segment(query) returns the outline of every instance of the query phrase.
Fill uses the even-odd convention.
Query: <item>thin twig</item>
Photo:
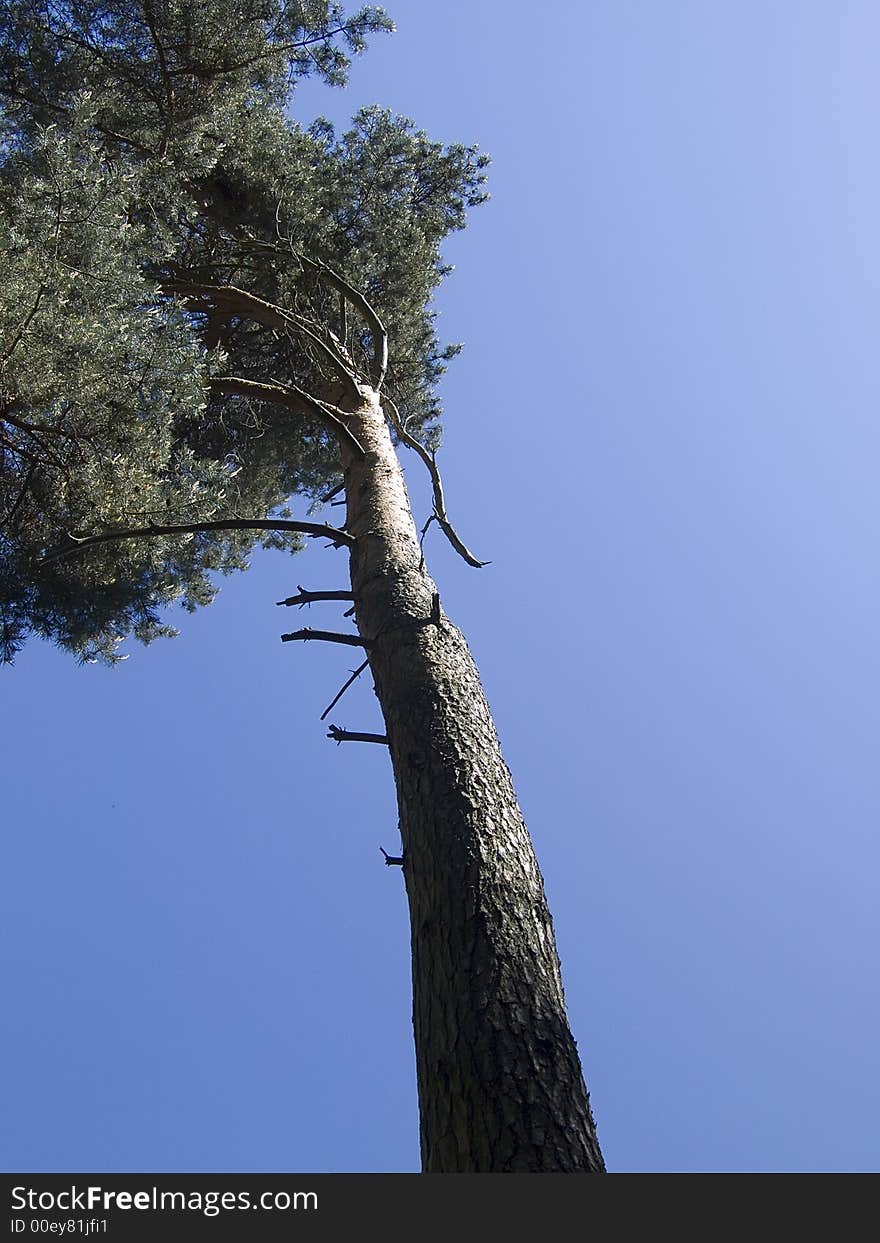
[[[364,448],[330,405],[321,401],[294,385],[254,381],[243,377],[227,376],[210,380],[210,389],[218,394],[240,396],[283,406],[298,413],[316,416],[327,426],[360,457],[364,457]]]
[[[429,516],[420,532],[419,542],[420,556],[420,563],[419,568],[420,572],[424,570],[425,566],[424,541],[428,530],[433,522],[438,521],[436,511]]]
[[[293,252],[303,267],[321,273],[331,285],[362,313],[368,324],[373,341],[373,356],[371,372],[371,381],[376,393],[380,390],[386,374],[388,365],[388,336],[384,325],[377,312],[361,290],[356,287],[322,261],[310,258],[299,252]]]
[[[297,330],[309,338],[318,348],[325,358],[329,360],[334,370],[347,386],[350,396],[359,404],[362,398],[356,375],[346,364],[337,351],[309,327],[301,317],[295,316],[293,318]],[[292,341],[292,333],[289,326],[287,330],[288,339]]]
[[[354,671],[335,697],[322,714],[320,718],[323,722],[330,712],[340,700],[354,682],[369,665],[369,660],[367,659]]]

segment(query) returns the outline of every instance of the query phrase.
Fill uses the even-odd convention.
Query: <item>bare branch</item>
[[[329,504],[336,497],[345,490],[345,483],[341,483],[319,499],[322,505]]]
[[[329,362],[337,374],[347,386],[350,395],[358,404],[363,399],[358,384],[356,374],[345,362],[333,347],[325,341],[306,324],[305,320],[298,316],[293,318],[296,329],[310,339]],[[289,337],[293,336],[288,326],[287,332]]]
[[[388,745],[388,737],[383,734],[365,733],[348,731],[331,724],[328,730],[327,737],[339,743],[347,741],[354,741]]]
[[[314,537],[329,538],[335,546],[353,546],[354,538],[348,532],[323,524],[277,519],[226,519],[187,524],[160,525],[152,524],[144,528],[129,528],[107,531],[91,536],[78,536],[68,532],[68,537],[75,546],[43,555],[43,561],[50,561],[65,558],[87,548],[109,542],[134,538],[153,538],[168,535],[193,534],[205,532],[242,530],[295,531]]]
[[[369,665],[369,660],[367,659],[355,670],[322,714],[320,719],[323,721],[339,701],[354,682]]]
[[[41,439],[41,431],[46,429],[38,429],[36,425],[22,426],[20,422],[13,419],[5,412],[0,420],[0,425],[8,423],[27,435],[43,456],[42,460],[9,437],[4,426],[0,436],[0,444],[14,454],[32,463],[45,465],[46,460],[63,472],[66,470],[65,462],[54,453]]]
[[[0,406],[0,422],[6,423],[21,431],[33,434],[44,434],[60,436],[75,441],[78,437],[73,433],[63,428],[47,425],[31,423],[16,417],[9,413],[9,408]]]
[[[380,846],[379,848],[384,857],[386,866],[403,866],[405,860],[403,856],[391,856]]]
[[[189,302],[209,302],[214,306],[251,319],[259,324],[289,333],[300,332],[311,340],[347,386],[350,394],[358,402],[361,398],[355,371],[336,348],[321,337],[303,317],[235,286],[173,280],[162,283],[163,292],[177,295]]]
[[[354,599],[353,593],[349,591],[321,591],[313,592],[307,590],[298,584],[298,594],[275,603],[280,606],[302,606],[319,601],[350,601]]]
[[[282,308],[237,287],[179,280],[172,280],[161,283],[162,292],[178,296],[188,301],[208,301],[231,312],[245,316],[265,326],[283,330],[292,323],[293,317]]]
[[[35,468],[44,464],[34,455],[0,433],[0,445],[13,455],[29,462]]]
[[[422,539],[431,521],[436,520],[452,546],[467,563],[475,568],[482,568],[491,562],[478,560],[461,540],[447,517],[442,482],[434,457],[416,440],[407,431],[394,401],[386,394],[383,401],[391,412],[391,423],[400,440],[418,454],[428,469],[432,482],[434,513],[425,526],[422,532]]]
[[[369,641],[357,635],[352,635],[304,628],[293,632],[281,635],[281,642],[318,640],[338,643],[351,646],[359,646],[365,648],[370,646]]]
[[[351,413],[323,399],[317,398],[291,381],[284,382],[272,379],[271,383],[280,385],[283,389],[297,398],[319,417],[323,417],[328,426],[336,426],[341,425],[346,431],[352,445],[357,447],[357,451],[361,457],[364,453],[363,448],[354,436],[348,429],[345,421]],[[358,393],[359,402],[363,398]]]
[[[210,381],[210,389],[218,394],[240,396],[281,406],[301,414],[316,416],[360,457],[364,456],[363,447],[332,407],[320,401],[295,385],[259,382],[241,377],[217,377]]]
[[[303,267],[321,273],[329,284],[333,287],[361,312],[367,322],[373,341],[373,354],[371,380],[374,389],[378,392],[383,384],[388,365],[388,336],[384,325],[376,310],[362,292],[322,261],[310,258],[299,252],[293,252]]]

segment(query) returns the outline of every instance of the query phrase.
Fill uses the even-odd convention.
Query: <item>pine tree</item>
[[[363,109],[340,136],[324,121],[303,130],[286,111],[297,76],[313,72],[341,84],[351,56],[391,21],[375,7],[347,17],[336,4],[279,0],[109,0],[105,3],[3,0],[0,33],[0,237],[6,278],[0,308],[0,643],[9,661],[31,632],[51,639],[83,660],[115,661],[121,640],[171,634],[164,611],[176,599],[189,609],[211,602],[216,573],[243,569],[255,543],[296,551],[307,538],[323,537],[349,555],[350,591],[300,591],[287,604],[342,599],[355,631],[295,630],[284,639],[334,641],[363,648],[387,730],[382,736],[330,731],[340,742],[365,737],[390,748],[404,851],[399,859],[410,903],[416,1052],[425,1171],[597,1171],[603,1168],[574,1041],[568,1028],[553,932],[540,875],[472,658],[426,570],[396,451],[414,450],[430,473],[436,522],[465,561],[479,565],[449,522],[436,460],[440,411],[435,386],[456,347],[439,344],[431,299],[444,274],[439,245],[484,197],[486,157],[472,147],[434,143],[411,122],[378,108]],[[345,526],[295,520],[288,505],[294,494],[319,504],[342,492],[346,506]]]

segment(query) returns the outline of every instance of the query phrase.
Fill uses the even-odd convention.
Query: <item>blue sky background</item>
[[[880,1143],[878,1072],[878,550],[880,254],[880,16],[871,2],[572,0],[544,10],[518,3],[396,0],[397,36],[376,41],[343,94],[303,88],[298,115],[344,118],[374,100],[414,117],[436,138],[479,142],[493,154],[492,200],[446,248],[456,267],[439,300],[445,337],[467,343],[444,384],[446,432],[442,458],[452,520],[490,568],[469,571],[431,530],[427,551],[447,609],[469,635],[542,864],[556,924],[570,1011],[609,1168],[620,1171],[874,1170]],[[393,788],[382,749],[333,746],[317,718],[356,662],[340,650],[278,643],[294,619],[272,603],[296,588],[344,586],[346,554],[313,548],[293,560],[264,553],[172,642],[139,649],[116,671],[84,667],[35,644],[3,676],[4,1095],[0,1163],[7,1171],[405,1171],[419,1168],[406,909],[400,873],[384,868],[377,848],[397,846]],[[363,684],[331,716],[347,728],[377,728],[379,712]],[[430,512],[418,462],[407,463],[417,518]],[[334,624],[332,606],[317,606],[296,624]]]

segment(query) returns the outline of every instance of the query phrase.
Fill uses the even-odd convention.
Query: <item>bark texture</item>
[[[604,1170],[576,1048],[568,1026],[553,931],[540,874],[472,657],[460,632],[441,611],[434,584],[425,571],[399,461],[376,396],[365,392],[364,404],[348,423],[365,450],[364,456],[346,455],[347,530],[356,538],[351,553],[351,580],[360,635],[367,640],[370,664],[385,723],[397,790],[412,938],[413,1008],[424,1172],[600,1171]]]

